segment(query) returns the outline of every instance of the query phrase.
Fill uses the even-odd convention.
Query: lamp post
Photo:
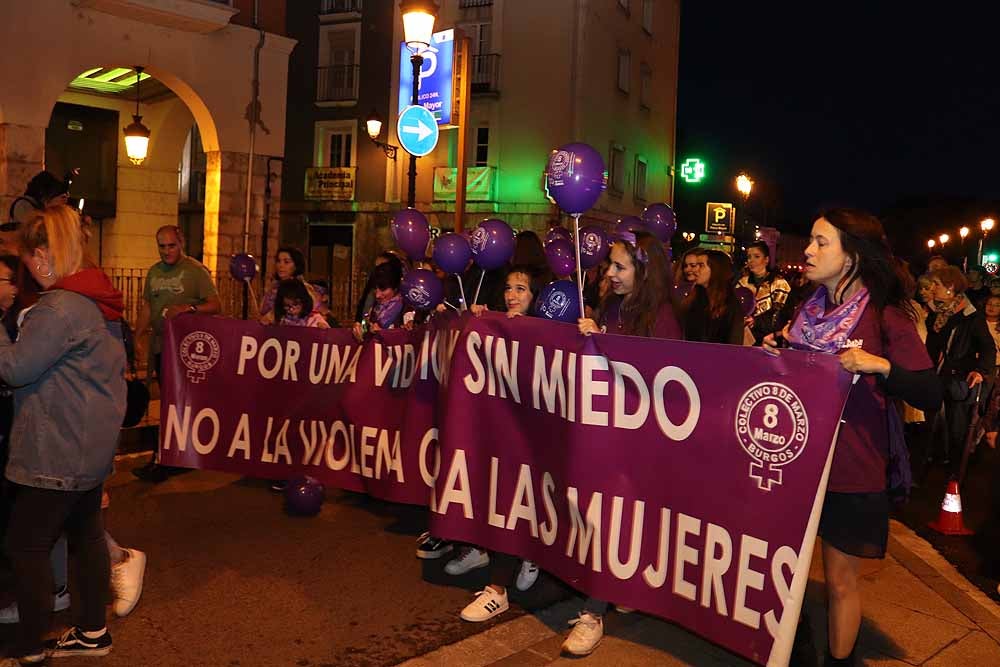
[[[400,7],[404,29],[404,40],[411,54],[413,86],[411,104],[415,106],[419,105],[420,74],[423,62],[422,51],[428,48],[431,42],[437,11],[437,7],[433,0],[400,0]],[[409,161],[407,206],[411,208],[415,207],[416,165],[416,156],[411,155]]]
[[[967,271],[967,259],[968,261],[967,253],[965,247],[965,241],[971,230],[966,226],[964,226],[959,229],[959,233],[961,240],[961,244],[963,259],[963,271]]]
[[[927,245],[929,252],[932,252],[936,244],[936,242],[934,239],[930,239],[927,241]]]
[[[366,128],[368,136],[375,145],[382,149],[384,153],[389,159],[396,160],[398,147],[378,140],[383,122],[374,109],[366,120]]]
[[[982,265],[983,246],[985,238],[989,232],[995,227],[995,221],[991,218],[985,218],[980,222],[980,226],[982,233],[979,242],[977,257],[977,265]]]
[[[944,247],[950,239],[949,235],[945,233],[942,233],[938,238],[938,240],[943,249]]]

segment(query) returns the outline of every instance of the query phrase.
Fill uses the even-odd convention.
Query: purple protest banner
[[[786,351],[777,359],[758,349],[602,335],[582,337],[574,326],[526,318],[485,317],[468,321],[454,349],[442,412],[439,471],[431,502],[431,533],[527,558],[587,594],[665,617],[757,663],[786,665],[802,601],[837,428],[852,381],[834,356]]]
[[[164,343],[161,406],[160,453],[163,464],[224,471],[271,479],[285,479],[308,474],[327,484],[397,502],[426,505],[433,477],[418,459],[421,450],[436,447],[437,430],[433,427],[440,368],[434,344],[447,338],[447,318],[438,326],[413,331],[386,331],[360,345],[347,328],[330,330],[271,326],[231,319],[185,316],[169,320]]]

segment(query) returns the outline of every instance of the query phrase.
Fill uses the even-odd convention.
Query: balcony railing
[[[473,94],[494,94],[499,93],[501,54],[496,54],[474,55],[471,60],[471,90]]]
[[[347,13],[362,13],[363,0],[321,0],[320,5],[320,14],[325,15]]]
[[[356,101],[358,97],[359,71],[359,65],[350,65],[346,66],[317,67],[317,87],[316,102],[333,102]]]
[[[462,9],[469,8],[490,6],[494,4],[494,0],[459,0],[459,8]]]

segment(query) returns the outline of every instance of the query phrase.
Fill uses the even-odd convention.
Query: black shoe
[[[422,559],[437,559],[453,550],[453,544],[445,540],[433,536],[426,532],[418,538],[418,546],[416,550],[416,557]]]
[[[169,469],[152,461],[145,465],[132,470],[132,474],[140,480],[156,483],[160,483],[166,480],[169,475]]]
[[[54,658],[80,655],[97,656],[104,656],[110,653],[112,646],[112,639],[110,633],[106,630],[99,638],[87,638],[78,627],[71,627],[57,640],[49,640],[46,644],[46,654],[50,657]]]
[[[824,667],[856,667],[855,652],[855,648],[846,658],[834,658],[827,648],[826,656],[824,663]]]
[[[278,493],[282,493],[287,489],[288,485],[288,480],[274,480],[270,485],[271,491]]]

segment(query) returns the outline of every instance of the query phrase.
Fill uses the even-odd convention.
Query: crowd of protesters
[[[1000,383],[996,382],[1000,342],[1000,284],[978,267],[966,272],[933,257],[927,274],[915,281],[904,262],[894,257],[879,220],[861,211],[837,208],[815,219],[802,273],[785,276],[776,270],[766,243],[750,244],[743,268],[721,251],[695,247],[671,263],[669,249],[644,230],[616,235],[607,260],[584,275],[585,309],[577,324],[581,335],[608,334],[758,347],[776,356],[785,347],[839,355],[842,368],[860,377],[845,408],[820,525],[829,604],[827,665],[852,664],[861,617],[858,575],[862,559],[885,557],[891,497],[886,471],[893,449],[908,446],[896,428],[898,404],[916,458],[956,469],[974,422],[971,444],[995,447],[1000,421]],[[110,583],[115,613],[125,617],[138,603],[146,561],[141,550],[121,548],[103,527],[102,509],[109,502],[103,486],[110,473],[126,406],[127,356],[132,353],[145,360],[150,378],[159,375],[165,322],[189,314],[213,315],[222,311],[218,293],[205,266],[185,254],[183,233],[175,226],[164,226],[155,235],[160,261],[149,270],[135,328],[138,352],[131,351],[122,295],[87,255],[86,221],[67,202],[65,185],[49,174],[36,177],[28,196],[17,201],[6,229],[17,233],[16,253],[0,256],[0,461],[6,469],[0,516],[4,556],[14,574],[15,604],[0,611],[0,623],[19,623],[16,655],[24,665],[67,655],[105,655],[111,647],[103,599]],[[355,308],[353,323],[337,322],[329,308],[330,285],[309,282],[304,254],[295,247],[279,247],[259,311],[261,324],[321,328],[349,326],[359,341],[381,330],[416,326],[450,308],[507,312],[508,317],[532,316],[540,289],[554,279],[539,235],[526,230],[517,235],[515,252],[507,267],[485,272],[473,267],[446,283],[445,303],[432,312],[412,312],[399,294],[404,275],[410,268],[436,268],[430,259],[411,263],[390,251],[378,256]],[[490,566],[490,582],[459,615],[468,622],[486,621],[509,609],[507,585],[526,591],[540,575],[534,562],[422,535],[417,557],[431,559],[456,551],[444,568],[452,576]],[[600,644],[608,602],[589,598],[562,647],[570,654],[588,655]],[[75,624],[57,639],[44,642],[52,612],[68,608],[66,545],[79,561]],[[178,471],[153,462],[133,472],[143,480],[159,483]],[[752,302],[740,303],[739,289],[752,295]],[[281,491],[286,482],[275,479],[271,488]]]

